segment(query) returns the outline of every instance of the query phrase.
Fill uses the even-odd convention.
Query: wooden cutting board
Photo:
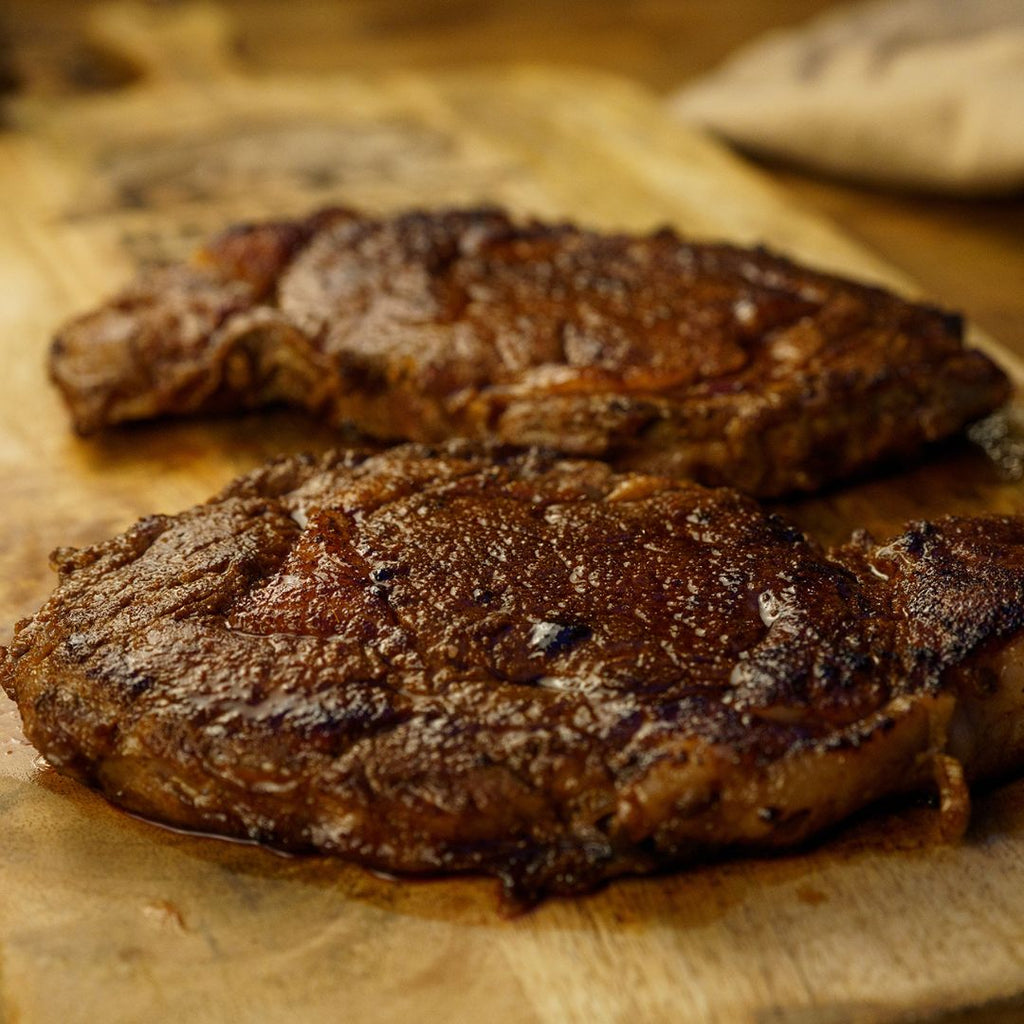
[[[980,793],[968,838],[956,847],[940,845],[934,812],[924,804],[876,811],[799,853],[706,866],[665,877],[619,881],[593,897],[549,902],[528,915],[506,920],[490,880],[394,881],[327,858],[285,858],[260,848],[172,832],[127,816],[41,764],[21,736],[12,704],[0,702],[0,1021],[469,1021],[674,1021],[829,1022],[939,1019],[1019,1019],[1024,1010],[1024,781]],[[48,338],[62,319],[99,301],[143,263],[182,254],[207,233],[240,218],[298,213],[334,201],[379,210],[491,200],[522,214],[572,218],[597,227],[645,229],[668,222],[691,234],[768,244],[816,264],[913,291],[901,275],[790,203],[733,156],[665,119],[652,96],[616,78],[538,68],[491,69],[454,76],[246,80],[225,57],[226,26],[214,7],[103,8],[96,33],[141,66],[139,83],[113,96],[15,107],[12,128],[0,136],[0,333],[0,469],[4,507],[0,553],[0,643],[10,638],[10,624],[39,605],[52,586],[46,555],[53,546],[97,541],[147,513],[179,511],[275,452],[325,448],[338,439],[299,416],[275,413],[228,421],[136,426],[87,443],[74,438],[43,370]],[[1024,509],[1023,451],[1013,410],[970,441],[953,442],[918,465],[786,507],[808,531],[829,542],[865,525],[882,537],[907,519],[951,510]],[[1011,355],[981,338],[1023,380]]]

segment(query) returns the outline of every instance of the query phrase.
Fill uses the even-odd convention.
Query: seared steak
[[[959,318],[874,289],[803,268],[765,251],[686,243],[669,230],[644,237],[598,234],[569,225],[515,224],[496,210],[408,214],[384,220],[328,209],[304,221],[239,228],[214,241],[192,262],[144,275],[113,301],[63,328],[51,349],[51,371],[82,434],[128,419],[288,403],[380,439],[436,442],[458,436],[551,446],[569,454],[600,456],[617,466],[728,484],[759,496],[814,488],[885,460],[911,454],[998,406],[1009,394],[1006,378],[983,354],[963,348]]]
[[[382,454],[284,458],[236,482],[208,503],[175,516],[154,516],[94,548],[56,551],[57,590],[35,617],[21,623],[0,662],[0,680],[19,705],[28,737],[57,768],[101,789],[115,803],[165,822],[302,850],[326,851],[394,872],[494,872],[521,896],[578,892],[620,873],[646,871],[723,849],[794,844],[882,795],[938,786],[950,832],[963,827],[967,806],[963,779],[1011,769],[1024,761],[1021,630],[1024,626],[1024,519],[997,517],[918,523],[881,548],[864,538],[827,553],[736,492],[636,474],[617,474],[601,463],[452,443],[439,450],[406,445]]]

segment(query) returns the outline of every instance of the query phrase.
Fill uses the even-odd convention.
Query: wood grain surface
[[[622,881],[587,899],[552,901],[517,919],[502,917],[494,884],[476,879],[402,883],[324,858],[286,858],[256,847],[171,832],[127,816],[40,764],[23,740],[10,702],[0,704],[0,1022],[184,1020],[197,1021],[703,1021],[810,1022],[1019,1019],[1024,1000],[1024,781],[979,793],[968,838],[953,848],[938,842],[936,814],[924,803],[875,810],[809,848],[786,855],[703,866],[664,877]],[[183,254],[202,236],[235,219],[294,213],[338,201],[378,210],[487,200],[530,214],[640,230],[668,222],[694,235],[767,243],[817,264],[910,290],[918,286],[727,152],[667,121],[648,89],[600,72],[539,67],[311,74],[288,68],[253,77],[226,56],[233,29],[217,7],[111,6],[92,13],[94,44],[132,69],[130,85],[82,95],[32,89],[7,103],[8,128],[0,137],[0,366],[6,385],[0,413],[4,530],[0,532],[0,642],[50,591],[49,549],[99,540],[151,511],[173,512],[205,497],[273,452],[329,447],[339,439],[300,417],[282,413],[219,421],[142,425],[86,442],[74,438],[42,368],[49,337],[60,320],[99,301],[142,264]],[[923,461],[785,508],[808,530],[829,542],[865,525],[882,537],[908,519],[951,510],[1022,509],[1024,454],[1015,407],[974,436],[934,450]],[[985,340],[1019,376],[1014,352]]]

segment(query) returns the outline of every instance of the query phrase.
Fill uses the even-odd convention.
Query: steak
[[[617,467],[731,485],[760,497],[816,488],[879,463],[916,454],[925,443],[953,434],[1007,399],[1007,378],[980,352],[964,349],[960,318],[873,288],[812,271],[760,249],[686,243],[669,229],[647,236],[603,235],[567,224],[514,223],[502,212],[484,209],[407,214],[383,220],[344,210],[324,210],[305,220],[240,227],[212,241],[193,261],[148,272],[106,305],[67,324],[53,344],[49,366],[81,434],[135,418],[244,409],[278,403],[301,407],[334,425],[353,425],[372,438],[436,443],[456,436],[552,447],[569,454],[603,457]]]
[[[584,891],[622,873],[640,873],[728,850],[772,848],[799,842],[886,794],[938,789],[946,830],[955,836],[967,822],[967,781],[1014,769],[1024,762],[1024,518],[990,516],[919,522],[881,547],[864,536],[825,552],[780,518],[733,491],[640,474],[618,474],[601,462],[454,442],[436,449],[408,444],[380,454],[337,452],[321,458],[286,456],[240,479],[211,501],[176,516],[152,516],[103,544],[54,552],[57,591],[0,654],[0,681],[19,706],[28,738],[57,769],[99,788],[112,802],[158,821],[299,850],[323,851],[395,873],[494,873],[519,898]]]

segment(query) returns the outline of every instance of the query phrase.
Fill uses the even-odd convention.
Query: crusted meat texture
[[[495,209],[411,214],[381,220],[342,210],[324,210],[305,221],[240,227],[213,241],[194,261],[145,275],[109,304],[65,326],[52,347],[50,369],[82,434],[125,420],[287,403],[385,440],[441,441],[453,437],[484,438],[605,458],[617,467],[724,483],[761,496],[816,488],[884,460],[907,456],[998,406],[1008,395],[1007,379],[984,355],[963,347],[959,318],[878,290],[809,270],[761,250],[686,243],[669,230],[648,236],[602,235],[569,225],[515,224]]]
[[[882,548],[863,539],[828,554],[736,492],[636,474],[616,474],[603,464],[452,443],[437,451],[409,445],[382,454],[284,458],[236,482],[211,502],[176,516],[156,516],[93,548],[55,552],[58,589],[35,617],[20,624],[0,663],[0,680],[19,705],[28,737],[57,768],[100,788],[115,803],[164,822],[305,850],[327,851],[394,872],[493,872],[521,897],[582,891],[616,875],[675,864],[722,849],[795,843],[884,794],[938,786],[950,833],[962,828],[968,808],[963,778],[1011,769],[1024,758],[1020,632],[1024,622],[1024,520],[996,517],[920,523]]]

